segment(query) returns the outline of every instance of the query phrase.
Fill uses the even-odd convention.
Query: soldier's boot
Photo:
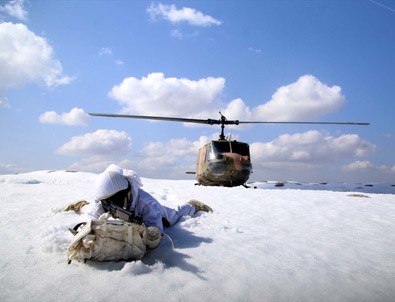
[[[195,213],[197,213],[199,211],[209,212],[213,212],[212,208],[205,204],[197,200],[193,199],[187,203],[195,207]]]
[[[82,207],[90,203],[84,200],[80,200],[72,203],[61,209],[62,213],[64,211],[73,211],[78,214],[80,214],[81,210]]]

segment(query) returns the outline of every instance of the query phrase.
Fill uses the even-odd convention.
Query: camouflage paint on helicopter
[[[199,149],[199,156],[196,169],[196,178],[199,184],[206,185],[235,186],[244,185],[249,178],[252,171],[252,167],[249,149],[249,145],[246,143],[236,141],[220,140],[212,141]]]
[[[254,124],[317,124],[348,125],[369,125],[369,123],[343,122],[283,122],[279,121],[275,122],[265,121],[248,121],[228,120],[219,112],[221,116],[220,120],[210,119],[198,119],[171,117],[145,116],[137,115],[110,114],[102,113],[88,113],[92,116],[108,117],[127,118],[156,120],[182,122],[204,124],[215,125],[213,124],[221,125],[221,133],[218,140],[214,140],[199,149],[199,154],[195,172],[186,172],[190,174],[196,174],[196,179],[200,185],[211,186],[228,186],[230,187],[244,185],[244,187],[252,172],[252,165],[250,155],[249,146],[247,143],[227,140],[224,134],[225,125]]]

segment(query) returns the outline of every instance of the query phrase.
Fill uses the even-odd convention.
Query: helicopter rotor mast
[[[90,116],[107,117],[126,118],[141,119],[179,122],[192,123],[214,125],[221,125],[221,133],[219,137],[220,140],[225,140],[224,129],[226,124],[227,125],[252,124],[304,124],[327,125],[368,125],[371,123],[361,122],[322,122],[308,121],[304,122],[300,121],[249,121],[229,120],[219,112],[221,116],[220,120],[210,119],[200,119],[186,118],[170,117],[152,116],[136,115],[118,114],[96,113],[89,113]]]

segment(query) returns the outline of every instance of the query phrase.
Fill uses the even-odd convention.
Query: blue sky
[[[392,122],[395,109],[395,2],[386,0],[303,1],[31,1],[0,1],[0,142],[0,173],[14,173],[45,169],[64,169],[99,172],[112,162],[137,171],[141,176],[157,178],[192,178],[184,172],[194,170],[198,147],[219,135],[219,128],[215,126],[194,126],[177,123],[89,117],[87,112],[100,112],[218,119],[220,110],[228,119],[274,121],[343,121],[370,122],[371,126],[257,125],[225,129],[232,137],[250,143],[254,172],[251,180],[292,180],[316,182],[395,182],[395,129]]]

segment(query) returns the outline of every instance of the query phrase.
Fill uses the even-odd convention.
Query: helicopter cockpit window
[[[211,148],[212,156],[214,156],[216,158],[220,158],[223,152],[224,153],[231,152],[230,143],[227,141],[220,142],[216,141],[218,142],[213,142]]]
[[[211,145],[209,145],[206,152],[206,161],[209,161],[216,158],[216,154],[214,150]]]
[[[235,153],[239,154],[243,156],[250,156],[249,147],[249,145],[244,143],[236,142],[232,142],[231,144],[232,148],[232,152]]]
[[[223,153],[235,153],[239,154],[243,156],[250,156],[249,147],[249,145],[245,143],[236,142],[236,141],[231,142],[227,141],[215,141],[208,147],[206,155],[206,160],[210,160],[215,159],[215,158],[220,159]]]

